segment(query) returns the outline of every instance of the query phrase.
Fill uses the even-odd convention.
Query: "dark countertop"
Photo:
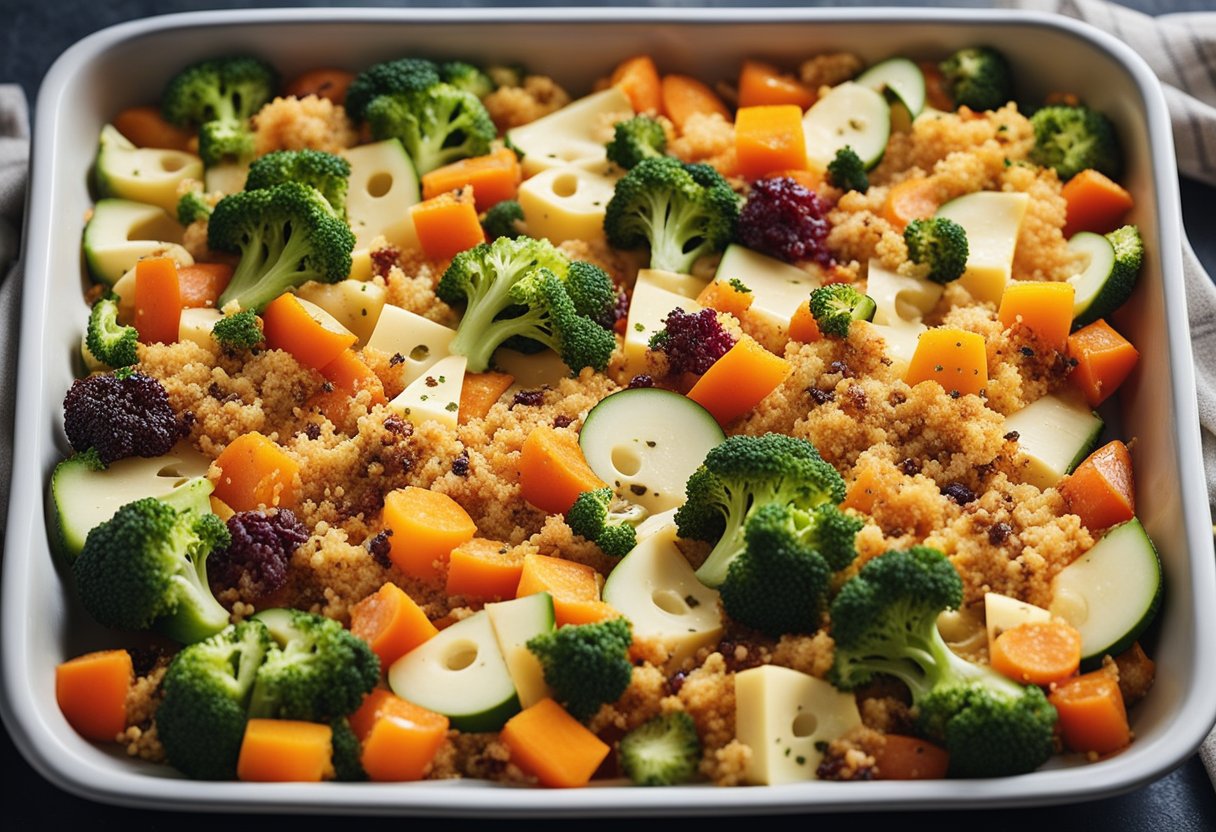
[[[1161,779],[1126,794],[1097,801],[1055,807],[918,814],[917,821],[945,820],[953,826],[991,831],[1040,829],[1161,830],[1188,832],[1216,829],[1216,793],[1197,754]],[[122,21],[158,14],[208,8],[238,8],[254,5],[240,0],[45,0],[0,0],[0,82],[20,82],[32,104],[44,73],[63,50],[91,32]],[[5,814],[25,828],[48,828],[83,822],[103,828],[135,822],[151,828],[192,828],[191,821],[210,824],[239,824],[250,816],[224,814],[211,816],[130,809],[99,804],[70,795],[45,781],[24,761],[5,732],[0,748]],[[1216,203],[1216,188],[1182,178],[1181,187],[1184,220],[1193,245],[1210,274],[1216,275],[1216,227],[1212,222],[1211,206]],[[591,2],[467,0],[416,3],[379,0],[320,2],[313,0],[264,0],[256,5],[267,7],[292,6],[522,6],[609,5]],[[1216,0],[1122,0],[1123,4],[1152,14],[1216,9]],[[764,6],[918,6],[926,3],[897,0],[870,3],[865,0],[769,0]],[[894,818],[880,813],[817,816],[828,825],[843,821],[857,830],[890,823]],[[752,5],[744,2],[665,0],[641,2],[625,0],[610,5],[711,6]],[[931,5],[976,8],[992,5],[984,0],[948,0]],[[295,827],[332,822],[331,818],[312,816],[287,820]],[[621,820],[578,821],[590,828],[619,828]],[[812,820],[812,816],[776,816],[766,823],[781,824]],[[521,826],[554,828],[569,821],[519,821]]]

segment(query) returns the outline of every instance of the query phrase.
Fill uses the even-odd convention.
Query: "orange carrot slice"
[[[988,379],[985,342],[982,336],[965,330],[941,327],[928,330],[921,335],[905,376],[906,383],[913,386],[924,381],[937,381],[948,393],[977,394],[986,387]]]
[[[112,122],[116,129],[139,148],[158,148],[182,151],[189,151],[195,132],[190,130],[176,127],[165,121],[158,108],[150,106],[138,106],[121,111]]]
[[[656,114],[660,111],[662,103],[659,75],[654,60],[648,55],[639,55],[627,59],[616,67],[610,77],[610,83],[621,89],[629,99],[635,112]]]
[[[432,580],[442,577],[442,571],[436,564],[445,564],[451,551],[457,546],[473,538],[476,532],[476,526],[465,510],[448,495],[413,486],[389,492],[385,499],[383,517],[384,525],[392,531],[389,557],[398,568],[411,577]]]
[[[438,629],[430,622],[426,615],[408,594],[393,583],[386,583],[376,592],[364,598],[351,608],[350,632],[366,640],[380,659],[382,669],[386,670],[396,660],[438,633]]]
[[[777,68],[769,64],[752,60],[744,60],[739,81],[739,107],[747,107],[769,105],[795,105],[804,110],[813,105],[816,99],[815,93],[791,76],[780,73]]]
[[[701,291],[696,299],[700,305],[731,314],[738,318],[742,318],[743,314],[750,308],[755,298],[754,293],[749,290],[741,283],[737,284],[728,280],[713,280]]]
[[[237,777],[242,781],[265,782],[318,782],[333,777],[332,758],[332,729],[327,725],[300,721],[255,718],[248,720],[237,764]]]
[[[387,691],[378,690],[369,695],[368,700],[376,697],[369,728],[363,733],[361,762],[370,780],[381,782],[404,782],[420,780],[425,776],[436,754],[445,741],[449,726],[448,718],[395,696]],[[356,719],[352,715],[352,728]]]
[[[1069,680],[1057,686],[1048,696],[1048,700],[1057,709],[1059,730],[1067,747],[1077,752],[1107,754],[1125,747],[1131,742],[1131,734],[1121,693],[1116,679],[1100,669]]]
[[[268,304],[262,313],[264,338],[268,347],[288,352],[303,365],[319,370],[329,364],[356,342],[357,337],[318,307],[291,294],[283,294]]]
[[[916,737],[889,733],[884,735],[884,743],[874,751],[879,780],[920,780],[945,778],[950,756],[945,749]]]
[[[233,272],[233,267],[223,263],[196,263],[192,265],[179,267],[178,272],[182,307],[187,308],[214,308],[219,297],[230,282]]]
[[[360,390],[369,390],[372,404],[382,404],[388,401],[385,395],[382,382],[357,353],[348,348],[339,353],[332,361],[320,368],[321,374],[333,384],[335,388],[354,398]]]
[[[785,380],[791,370],[790,362],[769,352],[751,337],[744,336],[700,377],[689,392],[688,397],[705,407],[721,425],[725,426],[754,407]]]
[[[706,115],[719,114],[727,123],[731,121],[730,110],[718,95],[704,83],[694,78],[685,75],[672,74],[663,77],[661,85],[662,110],[681,133],[690,119],[695,115]]]
[[[426,256],[433,260],[446,260],[458,253],[485,242],[484,232],[478,220],[474,190],[466,187],[454,192],[446,192],[411,207],[410,211],[419,242]]]
[[[1097,450],[1060,483],[1058,488],[1065,500],[1070,512],[1077,515],[1088,530],[1098,531],[1132,519],[1135,515],[1135,494],[1132,464],[1127,446],[1119,440],[1115,440]]]
[[[521,167],[516,153],[508,148],[502,148],[488,155],[464,159],[436,169],[421,177],[423,199],[432,199],[444,193],[472,185],[477,211],[483,212],[499,202],[515,198],[522,178]]]
[[[183,306],[177,264],[170,258],[166,257],[144,258],[137,262],[135,274],[135,317],[134,324],[139,334],[139,340],[146,344],[157,343],[174,344],[178,339],[181,311]]]
[[[610,751],[610,747],[570,715],[552,699],[544,699],[509,719],[499,735],[511,752],[511,760],[522,769],[536,777],[541,784],[550,787],[577,787],[586,785]]]
[[[740,174],[749,178],[760,178],[780,170],[805,168],[807,164],[805,137],[802,124],[802,111],[797,105],[772,105],[740,108],[737,113],[735,131],[737,163]]]
[[[1119,227],[1125,214],[1134,206],[1134,200],[1130,193],[1120,185],[1097,170],[1087,169],[1076,175],[1062,186],[1061,193],[1067,205],[1067,220],[1063,231],[1067,238],[1081,231],[1105,234]]]
[[[515,596],[522,597],[540,592],[547,592],[552,596],[556,622],[559,627],[568,623],[588,623],[617,615],[604,615],[604,607],[612,608],[600,600],[600,586],[598,573],[588,565],[549,556],[532,553],[525,556]]]
[[[1082,639],[1080,633],[1066,622],[1053,620],[1021,623],[1000,633],[990,646],[990,662],[993,669],[1020,683],[1044,686],[1063,681],[1076,673],[1080,663]]]
[[[453,549],[450,556],[446,588],[447,595],[459,595],[480,599],[507,599],[514,598],[523,570],[523,559],[516,554],[503,542],[481,538],[474,538]]]
[[[519,467],[522,496],[531,504],[549,513],[564,513],[568,511],[580,493],[607,485],[589,467],[574,434],[569,431],[543,426],[531,432],[522,446]]]
[[[790,321],[788,334],[791,339],[803,343],[811,343],[822,339],[822,334],[810,309],[809,299],[798,306]]]
[[[908,223],[915,219],[925,219],[933,216],[939,207],[939,199],[936,185],[929,179],[922,177],[914,177],[891,187],[881,210],[882,215],[898,231],[902,233]]]
[[[1010,328],[1019,321],[1034,333],[1045,345],[1057,350],[1064,350],[1072,323],[1075,289],[1069,282],[1010,282],[1003,292],[997,317],[1005,328]]]
[[[302,98],[312,95],[328,99],[338,105],[344,105],[347,89],[355,76],[349,71],[333,68],[316,68],[308,71],[296,77],[288,83],[285,89],[285,95]]]
[[[1138,361],[1139,353],[1131,343],[1101,319],[1068,336],[1067,343],[1069,356],[1077,362],[1070,376],[1070,380],[1083,394],[1087,402],[1095,407],[1112,395],[1131,373]]]
[[[297,499],[295,480],[299,474],[299,466],[283,449],[261,433],[251,432],[238,437],[230,443],[213,463],[221,472],[215,483],[214,495],[236,511],[247,511],[262,507],[294,507]]]
[[[458,418],[459,425],[474,419],[484,419],[491,408],[514,383],[514,377],[505,373],[489,371],[487,372],[466,374],[462,385],[459,405]]]
[[[125,649],[92,652],[72,659],[57,666],[55,677],[56,700],[68,723],[85,738],[96,741],[113,741],[126,727],[126,697],[133,680],[133,667],[130,655]]]

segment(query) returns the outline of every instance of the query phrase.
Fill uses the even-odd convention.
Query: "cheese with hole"
[[[650,337],[665,327],[665,317],[678,306],[686,312],[697,312],[702,308],[695,300],[660,287],[654,283],[639,279],[635,286],[629,309],[624,341],[624,354],[628,371],[632,373],[644,372],[646,365],[645,355],[649,348]]]
[[[452,355],[439,360],[408,385],[388,406],[414,424],[431,421],[453,429],[457,428],[460,396],[467,364],[467,357]]]
[[[753,301],[747,315],[759,317],[775,327],[785,330],[798,307],[809,300],[810,293],[823,282],[805,271],[779,260],[733,243],[724,252],[714,277],[715,281],[739,280],[752,292]]]
[[[1026,193],[984,191],[965,195],[948,202],[938,210],[937,216],[951,219],[963,227],[967,236],[969,252],[965,274],[958,281],[977,300],[998,304],[1011,275],[1012,263],[1021,227],[1030,199]]]
[[[375,329],[385,303],[386,290],[383,286],[370,282],[348,279],[333,284],[310,281],[297,288],[296,293],[299,298],[307,300],[326,311],[357,337],[360,344],[367,343]]]
[[[388,243],[401,249],[418,248],[417,237],[408,209],[421,200],[418,179],[411,160],[398,139],[390,139],[345,150],[342,154],[352,165],[347,198],[347,213],[351,228],[356,238],[354,259],[362,266],[367,250],[376,237],[383,236]],[[362,277],[362,267],[352,269],[352,277]]]
[[[448,356],[450,343],[456,334],[454,330],[396,306],[385,304],[366,345],[392,355],[400,354],[404,360],[404,378],[407,385],[438,361]]]
[[[519,187],[518,200],[523,211],[529,236],[547,239],[555,245],[570,240],[604,240],[603,222],[606,206],[613,196],[616,183],[622,172],[614,165],[605,161],[583,165],[571,165],[549,168],[526,180]]]
[[[816,771],[823,755],[819,747],[862,725],[854,695],[850,692],[839,691],[826,681],[782,666],[765,665],[738,672],[735,679],[736,713],[736,737],[753,751],[746,772],[746,781],[753,784],[774,785],[815,779]]]
[[[871,260],[868,267],[865,293],[875,301],[876,308],[872,323],[892,325],[901,322],[920,322],[922,317],[936,306],[944,290],[944,286],[930,281],[902,275],[884,268],[879,260]]]
[[[524,154],[521,163],[524,177],[531,177],[547,169],[578,163],[582,164],[606,161],[605,143],[611,136],[611,125],[634,116],[634,112],[628,98],[619,88],[614,86],[578,100],[542,118],[507,132],[507,140]]]
[[[201,180],[204,174],[202,161],[196,156],[182,151],[160,148],[138,148],[114,127],[107,124],[102,129],[99,142],[99,150],[95,165],[95,175],[100,197],[115,197],[156,205],[173,216],[177,215],[178,186],[187,179]]]

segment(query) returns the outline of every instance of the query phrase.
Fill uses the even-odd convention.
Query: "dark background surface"
[[[1104,800],[1055,807],[943,813],[922,813],[777,816],[759,822],[785,827],[807,823],[863,829],[881,826],[940,826],[988,830],[1168,830],[1172,832],[1200,832],[1216,829],[1216,794],[1198,757],[1194,755],[1173,772],[1137,790]],[[33,105],[42,76],[63,50],[90,33],[119,22],[159,14],[200,9],[319,6],[420,7],[614,5],[625,6],[708,7],[761,5],[742,2],[661,2],[576,3],[572,2],[501,2],[481,0],[417,3],[370,0],[343,2],[209,0],[0,0],[0,82],[19,82]],[[0,746],[1,822],[7,829],[52,828],[85,824],[104,829],[127,823],[149,829],[193,829],[205,825],[236,826],[288,823],[297,828],[310,828],[343,820],[316,816],[281,818],[144,811],[92,803],[56,788],[30,769],[5,732]],[[1216,275],[1216,188],[1182,178],[1181,183],[1184,221],[1193,245],[1210,274]],[[984,8],[993,4],[984,0],[953,0],[931,3],[890,0],[881,3],[862,0],[794,0],[768,0],[767,6],[933,6]],[[1152,14],[1188,11],[1216,11],[1216,0],[1122,0],[1122,4]],[[533,828],[569,827],[571,820],[535,821],[503,822]],[[618,828],[628,820],[577,820],[579,827]]]

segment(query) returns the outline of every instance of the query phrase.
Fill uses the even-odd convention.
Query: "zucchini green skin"
[[[1074,315],[1073,330],[1078,329],[1108,316],[1125,303],[1130,297],[1135,287],[1144,258],[1143,242],[1135,226],[1128,225],[1102,236],[1113,247],[1114,257],[1110,270],[1101,281],[1088,304]],[[1083,272],[1074,283],[1078,290],[1078,306],[1083,302],[1080,293],[1093,278]],[[1070,240],[1070,248],[1075,248],[1073,241],[1079,240],[1087,232],[1082,232]]]

